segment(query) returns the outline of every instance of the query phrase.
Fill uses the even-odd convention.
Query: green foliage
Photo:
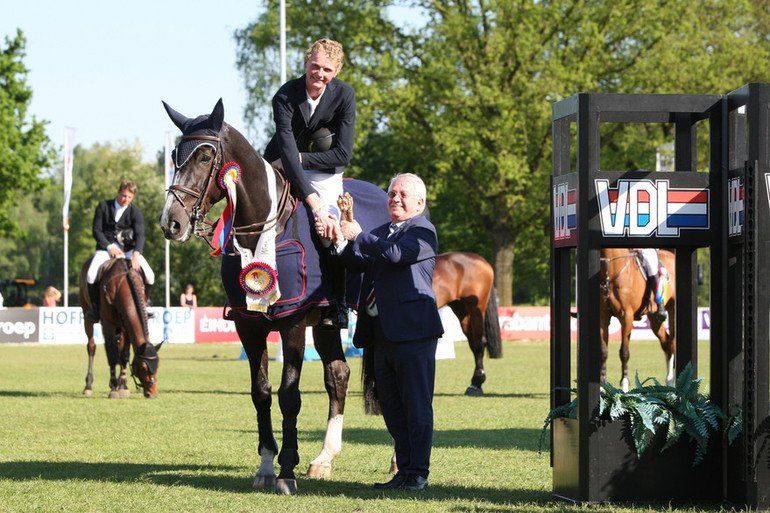
[[[649,378],[641,383],[636,373],[636,387],[626,393],[608,383],[602,384],[597,420],[617,421],[623,419],[628,420],[632,440],[637,454],[640,458],[647,445],[648,435],[653,435],[660,429],[666,430],[666,439],[662,450],[666,450],[677,442],[684,434],[697,445],[693,465],[700,463],[707,452],[711,430],[719,430],[719,420],[727,421],[725,428],[728,439],[731,443],[742,429],[739,410],[729,420],[718,406],[712,403],[708,397],[699,392],[702,378],[692,379],[692,366],[689,362],[677,378],[674,386],[661,385],[656,378]],[[575,418],[578,404],[577,396],[569,403],[552,409],[545,419],[540,439],[540,447],[544,442],[547,428],[556,417]]]
[[[471,250],[486,256],[495,266],[501,303],[544,301],[548,296],[547,249],[548,245],[551,108],[553,102],[581,92],[640,93],[726,93],[746,83],[766,80],[770,67],[770,13],[759,3],[743,0],[728,3],[718,0],[589,2],[570,0],[418,0],[406,3],[425,20],[424,26],[393,26],[387,9],[405,2],[356,0],[303,1],[287,11],[290,78],[301,73],[301,52],[317,37],[332,37],[346,46],[347,60],[340,76],[357,88],[358,114],[354,161],[347,173],[382,185],[397,171],[415,171],[427,181],[433,223],[437,224],[442,251]],[[263,15],[238,32],[239,64],[250,98],[252,119],[270,127],[269,101],[277,86],[277,0],[268,0]],[[672,125],[613,126],[603,128],[602,169],[651,169],[658,144],[672,140]]]
[[[26,40],[19,29],[14,39],[5,38],[5,45],[0,47],[0,181],[3,185],[0,189],[0,236],[19,236],[23,235],[15,212],[10,212],[11,208],[21,203],[21,199],[28,193],[38,191],[46,185],[40,177],[42,171],[51,165],[54,157],[50,142],[44,130],[45,123],[37,120],[33,117],[29,120],[27,113],[32,97],[32,91],[26,83],[26,77],[28,70],[24,64]]]

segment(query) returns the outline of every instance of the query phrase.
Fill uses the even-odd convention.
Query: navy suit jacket
[[[340,256],[343,262],[352,269],[364,272],[362,298],[366,298],[372,286],[375,290],[377,308],[384,336],[391,342],[414,341],[439,337],[444,333],[437,307],[432,281],[437,253],[437,235],[434,226],[423,215],[417,215],[403,223],[392,236],[388,238],[390,223],[377,227],[369,233],[362,233],[345,247]],[[354,341],[358,347],[363,347],[372,341],[365,338],[373,336],[370,327],[372,319],[366,312],[364,302],[359,302],[357,326]]]
[[[118,244],[124,252],[133,249],[143,254],[145,242],[145,230],[143,216],[140,209],[132,203],[126,209],[116,224],[115,219],[115,198],[101,201],[97,207],[94,217],[92,228],[92,233],[97,242],[96,250],[106,250],[108,245],[112,243]],[[117,234],[129,228],[133,230],[133,239],[127,244],[121,245]]]
[[[266,147],[264,158],[269,162],[281,159],[288,178],[298,196],[303,199],[314,191],[302,169],[325,171],[329,173],[341,173],[350,161],[352,155],[355,131],[355,91],[350,85],[336,78],[328,83],[312,118],[305,88],[305,74],[299,78],[288,81],[278,90],[272,101],[276,131]],[[328,128],[334,135],[331,149],[326,151],[308,152],[307,145],[310,135],[320,128]],[[302,164],[299,160],[299,152],[302,152]]]

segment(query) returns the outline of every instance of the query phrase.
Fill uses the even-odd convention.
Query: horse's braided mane
[[[140,294],[139,273],[136,271],[124,260],[126,267],[127,277],[133,300],[142,321],[142,327],[146,340],[149,341],[149,333],[146,318],[147,311],[146,310],[146,305],[144,299]]]

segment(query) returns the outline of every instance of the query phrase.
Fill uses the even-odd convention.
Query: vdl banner
[[[660,239],[681,238],[706,238],[711,227],[710,198],[707,173],[679,173],[655,172],[656,176],[665,177],[653,179],[647,177],[652,173],[638,171],[634,172],[601,172],[608,178],[594,178],[587,202],[583,203],[579,197],[577,183],[577,172],[555,177],[552,187],[553,209],[553,247],[569,247],[577,245],[577,231],[579,208],[589,208],[589,222],[597,225],[594,231],[603,239],[634,238],[656,238]]]

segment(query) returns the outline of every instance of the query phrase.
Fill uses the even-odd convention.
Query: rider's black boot
[[[99,309],[99,303],[100,299],[99,295],[98,284],[87,284],[88,293],[91,306],[90,310],[86,313],[86,317],[93,320],[95,322],[100,322]]]
[[[148,308],[151,306],[151,295],[154,284],[145,284],[145,294],[146,304]],[[155,317],[155,314],[151,312],[148,309],[147,314],[147,318],[150,319]]]
[[[658,317],[663,321],[667,319],[667,312],[663,303],[661,302],[657,302],[658,276],[654,275],[647,278],[648,286],[654,299],[656,303],[657,309],[653,312],[650,313]]]

